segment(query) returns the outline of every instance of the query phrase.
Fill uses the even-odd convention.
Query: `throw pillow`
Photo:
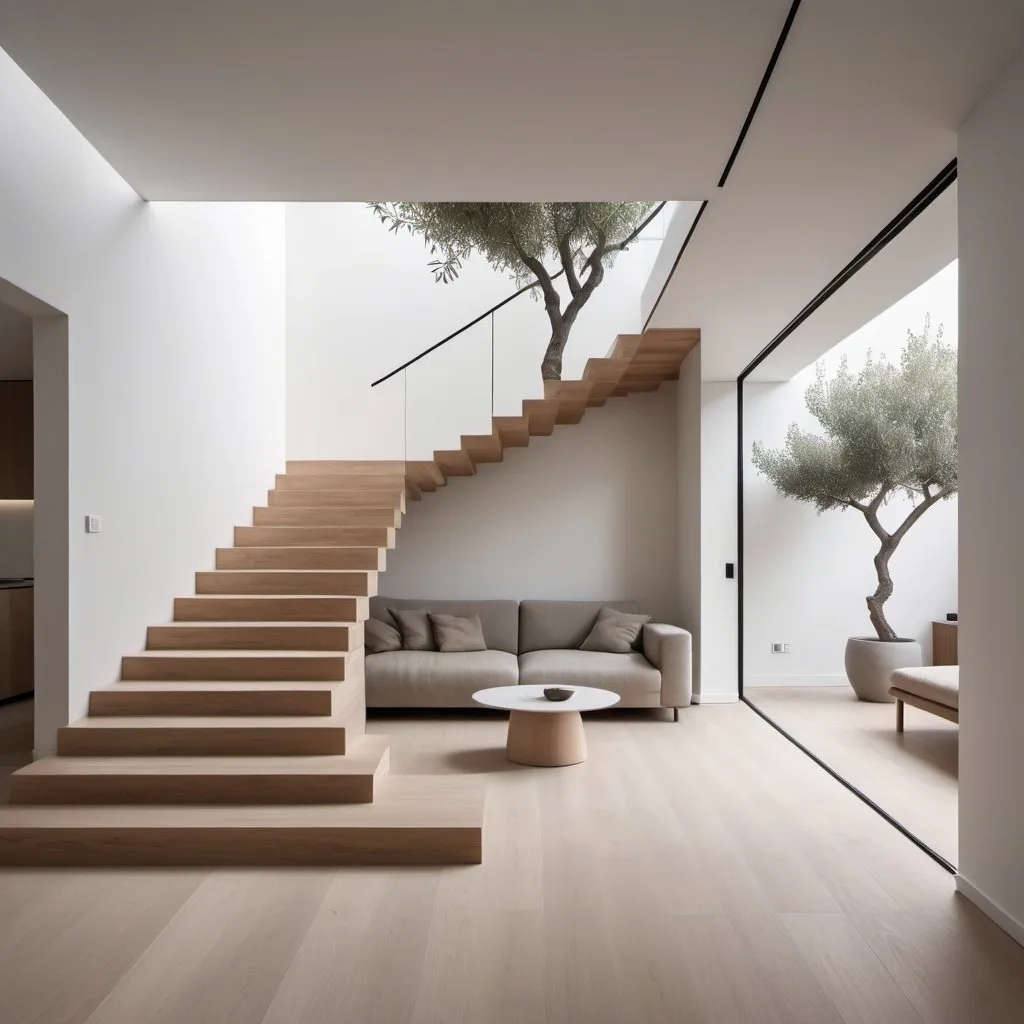
[[[430,614],[435,643],[438,650],[443,653],[482,651],[487,650],[479,615],[466,617],[444,614]]]
[[[400,650],[402,646],[402,636],[397,628],[381,620],[369,617],[364,623],[364,643],[367,653],[374,654]]]
[[[625,613],[606,607],[602,608],[590,633],[581,645],[580,650],[627,654],[632,651],[644,624],[651,620],[651,615]]]
[[[429,620],[429,615],[426,609],[405,609],[387,608],[389,613],[397,623],[402,639],[402,646],[404,650],[432,651],[436,649],[434,642],[432,629]]]

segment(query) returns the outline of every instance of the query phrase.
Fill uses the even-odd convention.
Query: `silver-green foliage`
[[[580,202],[532,203],[380,202],[369,204],[381,221],[393,232],[408,231],[422,236],[433,258],[428,264],[438,283],[450,283],[457,278],[465,259],[477,251],[496,269],[508,273],[520,286],[536,281],[543,294],[552,333],[541,371],[545,379],[560,379],[562,353],[576,317],[603,278],[605,269],[628,244],[654,204],[646,202],[606,203]],[[547,269],[547,260],[558,260],[572,295],[565,308],[553,282],[555,275]]]
[[[820,366],[806,394],[807,407],[820,423],[824,433],[811,433],[792,423],[783,450],[769,450],[759,443],[753,445],[753,464],[782,494],[813,505],[820,511],[851,508],[861,513],[881,543],[874,560],[879,586],[867,600],[870,618],[880,639],[893,640],[897,635],[884,617],[883,606],[894,590],[888,567],[890,557],[909,530],[932,505],[955,494],[958,486],[957,350],[943,341],[941,327],[932,341],[928,318],[921,333],[910,332],[898,366],[869,356],[863,369],[852,372],[845,357],[831,380]],[[880,522],[878,512],[894,495],[903,493],[916,503],[898,528],[890,532]]]

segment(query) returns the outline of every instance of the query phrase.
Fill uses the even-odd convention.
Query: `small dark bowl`
[[[557,687],[546,687],[543,692],[545,697],[550,701],[560,702],[568,699],[575,693],[572,689]]]

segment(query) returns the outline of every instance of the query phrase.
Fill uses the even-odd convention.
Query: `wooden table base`
[[[566,766],[584,761],[587,756],[587,745],[581,716],[579,712],[530,712],[513,710],[510,714],[506,750],[507,758],[516,763],[543,767]]]

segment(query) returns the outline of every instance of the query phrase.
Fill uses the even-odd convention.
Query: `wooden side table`
[[[958,621],[933,621],[932,626],[933,654],[933,665],[958,665]]]

